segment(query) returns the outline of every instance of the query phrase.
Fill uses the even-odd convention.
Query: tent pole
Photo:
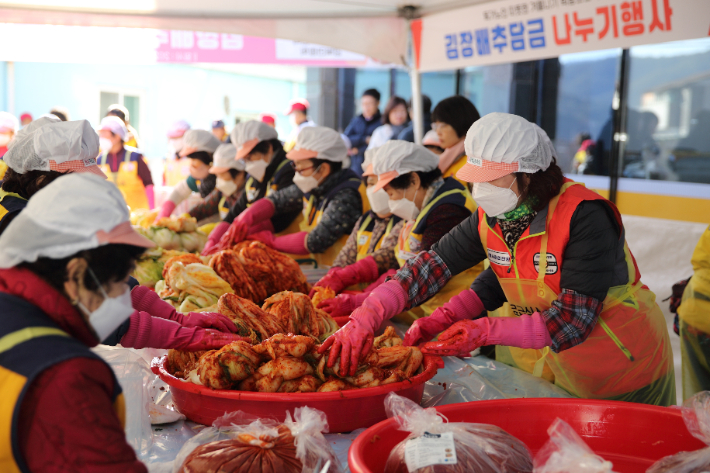
[[[415,143],[421,145],[423,137],[423,109],[421,85],[421,75],[416,66],[416,62],[414,56],[414,50],[412,37],[411,20],[408,20],[408,63],[411,86],[411,102],[413,127]]]

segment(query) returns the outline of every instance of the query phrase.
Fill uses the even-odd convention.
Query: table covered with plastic
[[[168,386],[150,371],[149,362],[153,357],[165,354],[164,350],[137,350],[114,347],[99,346],[94,350],[112,366],[122,386],[127,407],[126,434],[129,442],[151,473],[171,473],[181,465],[174,465],[174,460],[185,443],[202,430],[205,426],[186,420],[175,409]],[[426,385],[422,405],[427,407],[483,400],[546,397],[571,397],[568,393],[543,380],[517,369],[481,356],[465,358],[445,357],[445,367]],[[347,466],[347,452],[352,442],[363,429],[347,434],[326,434],[326,439],[330,442],[345,470]]]

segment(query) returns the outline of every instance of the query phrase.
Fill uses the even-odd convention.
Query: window
[[[494,112],[509,112],[510,92],[513,68],[513,64],[505,64],[489,66],[474,66],[463,69],[461,73],[461,88],[460,93],[467,98],[475,105],[481,116]]]
[[[630,70],[625,144],[621,170],[621,177],[705,183],[710,183],[710,38],[630,48]]]
[[[563,55],[559,57],[560,73],[557,89],[556,119],[554,144],[558,155],[559,165],[564,172],[608,176],[613,130],[612,111],[621,53],[621,49],[607,50]]]
[[[140,95],[135,93],[125,93],[122,91],[100,91],[100,101],[99,120],[105,117],[109,106],[116,104],[121,104],[129,111],[129,123],[136,131],[140,132]]]

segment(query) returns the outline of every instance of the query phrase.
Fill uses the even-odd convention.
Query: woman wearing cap
[[[35,195],[26,208],[0,237],[0,338],[13,341],[0,347],[0,390],[7,415],[2,416],[4,436],[0,447],[4,452],[0,457],[2,471],[22,471],[147,472],[146,468],[137,459],[124,434],[125,408],[120,386],[111,368],[90,350],[134,312],[127,280],[138,256],[152,243],[135,232],[130,226],[125,202],[116,187],[95,176],[72,174],[61,178]]]
[[[347,241],[334,261],[331,270],[313,287],[329,287],[339,295],[347,286],[369,284],[361,294],[341,294],[337,297],[322,302],[319,307],[335,317],[348,315],[356,308],[360,306],[365,297],[387,277],[392,275],[400,267],[395,254],[398,237],[405,222],[399,216],[393,215],[389,208],[389,198],[384,189],[373,190],[378,178],[374,173],[372,162],[376,157],[377,150],[366,150],[363,165],[363,179],[367,187],[366,192],[371,209],[358,219]],[[316,289],[311,292],[312,297]]]
[[[43,116],[29,124],[17,133],[13,145],[4,157],[4,162],[9,166],[0,191],[0,234],[4,231],[12,220],[24,209],[29,199],[38,191],[65,173],[84,172],[95,174],[107,179],[97,164],[95,157],[99,151],[99,138],[87,120],[64,122],[53,116]],[[34,140],[41,132],[42,140]]]
[[[359,217],[369,208],[364,184],[351,169],[343,169],[343,162],[347,162],[347,148],[341,136],[334,130],[324,127],[306,127],[299,134],[296,146],[286,157],[292,161],[296,174],[293,180],[294,185],[276,192],[256,202],[238,217],[217,246],[222,250],[248,237],[257,239],[280,251],[294,255],[309,255],[321,265],[331,266]],[[255,229],[274,216],[294,212],[301,209],[303,213],[303,219],[300,224],[301,232],[279,236],[267,230],[254,233]]]
[[[128,132],[124,123],[118,116],[110,115],[102,119],[99,130],[101,154],[98,159],[98,163],[101,169],[120,190],[131,210],[154,208],[154,193],[152,177],[146,161],[140,152],[134,148],[125,148],[124,142],[128,136]]]
[[[475,205],[468,190],[459,182],[452,178],[443,179],[437,166],[438,162],[437,156],[419,145],[399,140],[392,140],[376,150],[373,171],[378,177],[378,181],[370,193],[382,188],[388,195],[388,205],[392,213],[405,220],[394,252],[400,267],[408,260],[420,252],[426,251],[459,223],[470,216],[475,209]],[[416,319],[430,314],[453,296],[470,285],[483,268],[481,263],[459,274],[438,294],[419,307],[402,313],[397,319],[410,324]],[[362,296],[343,295],[339,297],[347,308],[357,308],[362,301]],[[335,300],[325,306],[339,303]]]
[[[115,116],[122,120],[127,130],[127,135],[123,145],[133,148],[139,148],[137,130],[130,125],[130,118],[128,109],[120,104],[113,104],[108,107],[106,116]]]
[[[204,200],[215,188],[217,177],[209,172],[213,164],[213,155],[221,143],[210,131],[198,129],[192,129],[185,132],[182,149],[179,154],[182,158],[186,158],[189,162],[189,177],[176,185],[168,199],[162,205],[156,219],[170,216],[178,205],[190,197],[193,192],[198,192]]]
[[[168,143],[164,175],[164,182],[166,186],[173,187],[186,179],[190,176],[189,167],[189,160],[180,157],[180,152],[184,145],[184,135],[191,127],[187,121],[181,119],[172,123],[167,133]]]
[[[445,177],[456,177],[457,172],[465,165],[466,161],[464,146],[464,141],[467,132],[474,122],[480,118],[480,114],[474,105],[465,97],[457,95],[445,99],[439,102],[432,113],[432,128],[439,137],[439,146],[445,150],[440,156],[439,168]],[[459,180],[466,185],[465,181]]]
[[[382,115],[382,125],[375,129],[371,136],[367,149],[373,149],[383,145],[389,140],[396,138],[406,127],[410,120],[406,102],[403,98],[396,96],[392,96],[389,100]]]
[[[247,179],[244,192],[230,209],[223,221],[210,234],[203,254],[212,254],[221,238],[235,219],[250,206],[258,200],[275,192],[293,185],[294,170],[287,159],[276,130],[263,122],[252,120],[237,124],[231,134],[231,141],[237,149],[235,158],[244,164],[247,174]],[[270,230],[280,235],[293,233],[299,230],[300,209],[273,216],[270,220],[266,220],[254,232],[261,230]]]
[[[473,124],[466,137],[467,164],[459,171],[459,177],[474,183],[474,196],[480,209],[426,252],[413,257],[390,281],[377,288],[351,317],[353,325],[342,330],[323,346],[333,345],[333,359],[340,355],[349,368],[381,322],[404,309],[415,306],[440,290],[450,278],[487,257],[503,291],[493,308],[507,302],[504,317],[478,318],[485,307],[481,300],[495,298],[496,290],[464,291],[430,317],[414,323],[404,342],[412,345],[427,341],[448,326],[436,342],[425,344],[422,351],[433,354],[463,355],[483,345],[497,344],[496,358],[540,376],[545,365],[553,372],[555,384],[579,398],[610,399],[661,405],[675,405],[673,361],[666,323],[651,291],[641,283],[638,268],[625,242],[622,219],[614,204],[579,184],[565,178],[555,162],[553,146],[542,129],[514,115],[493,112]]]
[[[214,154],[214,164],[208,171],[216,176],[215,189],[200,203],[194,206],[187,213],[198,221],[210,219],[216,215],[222,220],[226,217],[230,209],[238,200],[243,193],[246,177],[244,161],[235,159],[236,147],[230,143],[226,143],[219,146]]]

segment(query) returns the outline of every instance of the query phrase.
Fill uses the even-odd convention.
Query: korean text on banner
[[[506,0],[468,7],[423,17],[421,31],[420,70],[429,71],[459,68],[467,66],[526,61],[558,56],[567,53],[618,48],[706,37],[710,35],[710,0]]]

